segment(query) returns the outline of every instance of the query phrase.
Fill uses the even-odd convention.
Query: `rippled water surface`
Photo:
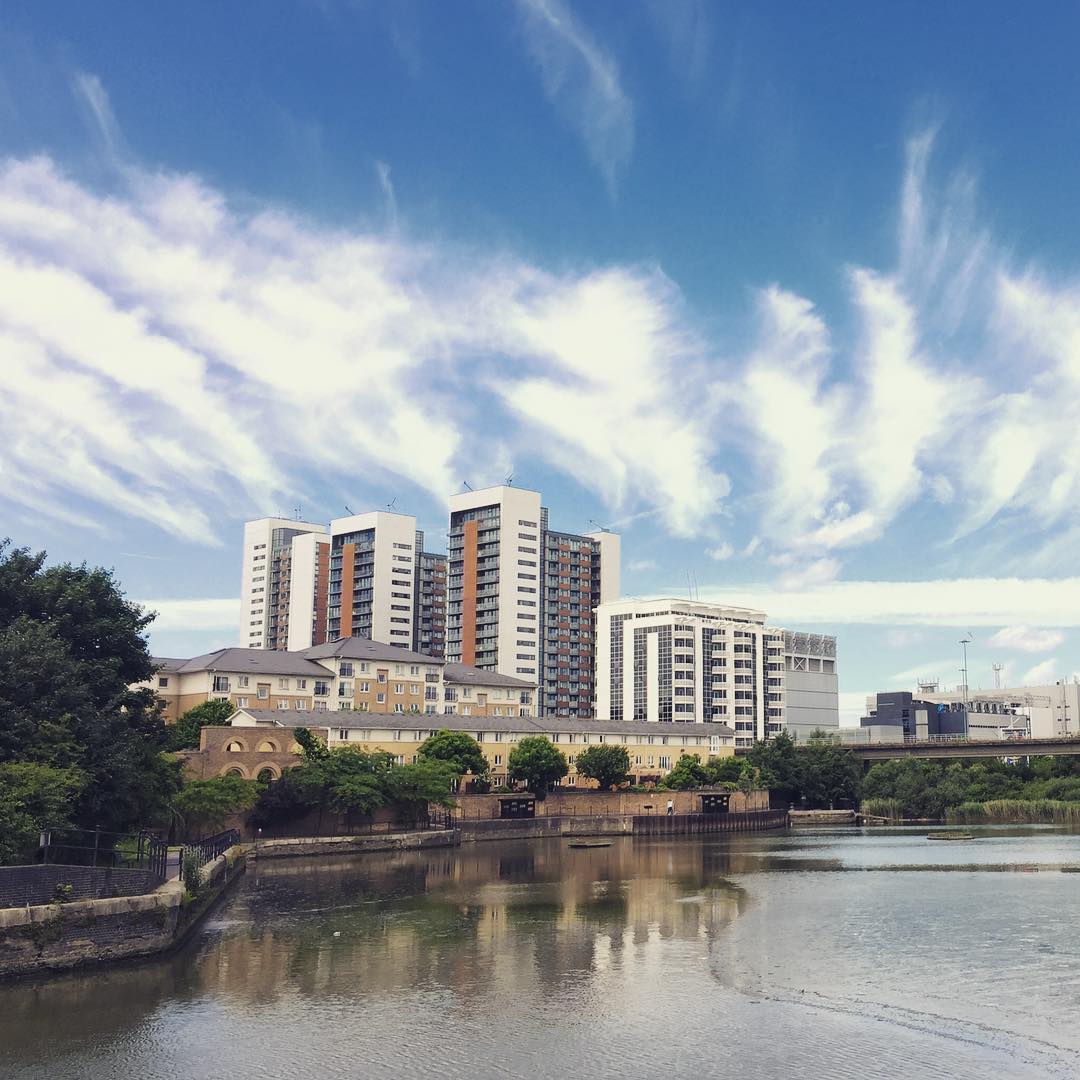
[[[821,830],[668,841],[620,838],[606,848],[572,850],[560,841],[489,843],[421,853],[374,855],[352,862],[266,861],[251,870],[180,954],[134,966],[0,986],[0,1076],[25,1080],[285,1077],[487,1078],[789,1077],[1062,1077],[1080,1077],[1080,873],[1080,836],[1044,828],[976,829],[973,842],[927,841],[926,830]]]

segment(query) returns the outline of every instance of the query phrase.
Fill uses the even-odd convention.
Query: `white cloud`
[[[778,589],[796,591],[815,586],[823,585],[834,580],[840,572],[841,564],[837,559],[826,557],[808,559],[796,553],[786,552],[770,557],[769,562],[785,569],[778,582]]]
[[[735,550],[731,544],[725,541],[715,547],[707,549],[705,553],[709,558],[715,561],[725,561],[731,558],[734,554]]]
[[[69,179],[48,158],[0,165],[0,360],[5,386],[0,399],[0,500],[67,518],[108,520],[118,513],[144,518],[190,540],[215,543],[215,519],[291,504],[305,490],[302,475],[319,474],[324,487],[382,483],[426,493],[441,503],[463,476],[487,478],[504,453],[502,429],[513,427],[515,445],[563,469],[617,511],[656,513],[678,534],[692,535],[715,513],[730,484],[711,464],[710,417],[696,406],[703,397],[702,345],[682,326],[678,291],[657,271],[630,266],[555,275],[496,251],[486,256],[384,235],[322,228],[272,207],[243,212],[197,178],[126,170],[127,189],[105,198]]]
[[[621,85],[618,65],[613,56],[598,43],[562,0],[518,0],[528,45],[539,67],[547,96],[583,137],[590,158],[614,193],[618,173],[631,157],[634,139],[633,105]]]
[[[375,166],[378,183],[384,200],[387,219],[391,228],[396,228],[398,224],[398,209],[396,195],[391,176],[390,166],[384,162],[378,161]]]
[[[80,72],[75,75],[72,81],[72,86],[78,98],[86,108],[94,131],[108,157],[115,159],[124,151],[124,143],[120,128],[114,115],[108,95],[98,76],[91,73]]]
[[[922,581],[834,581],[793,591],[767,585],[701,586],[700,599],[765,610],[774,622],[823,624],[940,625],[965,628],[975,626],[998,626],[1021,623],[1033,626],[1069,627],[1080,626],[1080,577],[1053,579],[986,578]]]
[[[886,635],[886,641],[891,648],[899,649],[906,648],[921,641],[924,636],[923,632],[916,630],[895,628],[888,631]]]
[[[958,646],[956,658],[941,658],[921,662],[908,668],[890,675],[888,680],[891,685],[912,688],[916,683],[926,681],[939,681],[945,688],[961,684],[963,680],[961,675],[962,661]]]
[[[150,599],[133,601],[158,614],[151,626],[152,633],[187,631],[226,631],[235,638],[240,612],[240,598],[218,599]]]
[[[1051,683],[1055,680],[1060,669],[1056,658],[1051,658],[1032,667],[1021,676],[1021,685],[1031,686]]]
[[[630,560],[626,565],[627,571],[635,573],[639,572],[643,572],[656,569],[658,565],[656,560],[646,558],[642,559]]]
[[[994,646],[1028,652],[1046,652],[1056,648],[1064,642],[1065,635],[1058,630],[1039,629],[1024,625],[1018,625],[1003,628],[992,636],[989,643]]]

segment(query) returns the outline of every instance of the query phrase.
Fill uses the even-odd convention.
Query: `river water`
[[[927,842],[925,830],[817,830],[697,839],[615,839],[610,847],[578,850],[556,840],[487,843],[419,853],[372,855],[350,862],[265,861],[251,869],[180,953],[136,965],[0,986],[0,1077],[27,1080],[380,1077],[488,1078],[803,1077],[1074,1078],[1080,1076],[1080,876],[1060,869],[1080,865],[1080,835],[1029,827],[977,829],[971,842]]]

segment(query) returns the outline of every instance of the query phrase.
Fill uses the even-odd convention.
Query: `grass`
[[[987,822],[1010,823],[1043,823],[1064,824],[1080,826],[1080,802],[1040,799],[1028,800],[1002,799],[978,803],[968,802],[949,809],[946,818],[951,822],[974,823]]]
[[[903,816],[901,804],[898,800],[882,798],[871,798],[862,801],[860,805],[860,813],[892,820],[900,820]]]

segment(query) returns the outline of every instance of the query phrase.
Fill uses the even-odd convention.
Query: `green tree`
[[[746,758],[749,764],[758,770],[761,782],[777,800],[785,803],[797,801],[801,793],[801,773],[798,758],[799,751],[788,733],[782,732],[768,740],[756,742],[751,748]]]
[[[703,786],[709,782],[709,771],[702,763],[698,755],[691,755],[684,752],[680,756],[673,767],[666,776],[661,779],[658,787],[674,790],[688,790]]]
[[[149,822],[165,810],[179,783],[179,767],[160,756],[168,741],[153,690],[129,691],[129,684],[151,678],[154,670],[143,633],[154,616],[126,600],[108,570],[67,565],[45,567],[44,553],[34,555],[0,540],[0,762],[26,762],[79,770],[85,779],[70,815],[78,825],[120,831]]]
[[[469,773],[478,778],[486,778],[489,773],[489,766],[478,742],[471,736],[464,732],[443,729],[429,736],[418,749],[418,757],[422,760],[437,761],[449,764],[459,776]]]
[[[800,797],[805,797],[808,806],[816,808],[831,808],[843,801],[854,803],[858,797],[862,773],[861,765],[849,750],[813,732],[805,747],[797,751],[798,756]]]
[[[451,808],[454,804],[451,794],[459,775],[455,767],[448,762],[429,759],[406,765],[393,765],[385,775],[384,784],[385,794],[389,801],[397,806],[401,815],[407,823],[414,825],[426,816],[429,803]]]
[[[197,837],[220,831],[231,814],[250,809],[255,805],[259,795],[259,787],[256,782],[232,775],[226,775],[203,780],[188,781],[173,799],[173,807],[184,821],[186,834],[190,837]]]
[[[605,744],[591,746],[576,757],[575,765],[578,773],[597,781],[601,790],[608,790],[625,782],[628,778],[630,767],[629,754],[625,747]]]
[[[519,741],[510,753],[508,761],[508,771],[510,779],[524,781],[531,792],[540,800],[544,799],[551,784],[568,774],[568,765],[565,755],[560,751],[545,736],[527,736]]]
[[[743,758],[732,755],[724,758],[711,757],[706,766],[710,773],[709,779],[711,783],[731,783],[738,784],[743,777],[749,767]]]
[[[235,707],[229,700],[216,699],[203,702],[186,711],[172,727],[168,729],[169,749],[174,750],[195,749],[199,747],[201,729],[206,726],[224,726],[235,711]]]
[[[75,804],[86,780],[76,769],[53,767],[35,763],[10,763],[0,764],[0,865],[32,861],[41,830],[47,827],[61,829],[70,823]]]

